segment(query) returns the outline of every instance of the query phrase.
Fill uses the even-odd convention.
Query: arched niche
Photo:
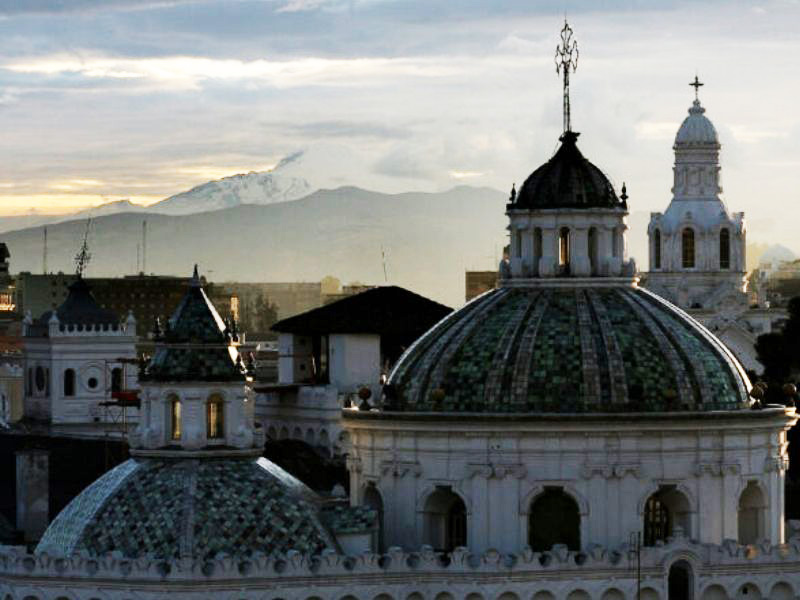
[[[534,498],[531,504],[528,517],[528,543],[534,552],[540,552],[549,551],[555,544],[565,544],[570,550],[577,551],[581,549],[581,537],[580,533],[581,517],[578,502],[561,487],[549,487]]]
[[[756,481],[749,481],[740,495],[738,509],[738,541],[742,544],[754,544],[765,537],[767,504],[765,494]]]
[[[554,594],[548,591],[544,590],[540,590],[533,594],[532,600],[555,600]]]
[[[625,596],[619,589],[615,588],[610,588],[603,593],[601,600],[625,600]]]
[[[450,552],[459,546],[466,546],[468,542],[467,527],[467,511],[466,506],[462,498],[452,490],[451,486],[436,486],[432,493],[427,497],[423,505],[423,521],[424,543],[433,546],[437,551]]]
[[[737,592],[736,597],[737,600],[762,600],[763,596],[758,586],[753,583],[749,582],[740,586]],[[772,598],[768,599],[772,600]]]
[[[517,594],[513,592],[508,591],[499,595],[496,599],[497,600],[520,600],[518,595]]]
[[[372,508],[377,511],[378,529],[377,551],[381,553],[384,552],[385,545],[384,534],[384,504],[382,495],[374,483],[370,482],[365,486],[363,494],[363,504]]]
[[[793,587],[789,584],[785,582],[779,582],[772,586],[769,596],[770,600],[791,600],[795,598]]]
[[[717,584],[713,584],[705,588],[701,596],[701,600],[728,600],[728,595],[725,589],[721,586]]]
[[[660,595],[658,591],[652,588],[648,587],[641,590],[641,596],[640,600],[660,600]]]
[[[591,600],[591,597],[587,591],[580,589],[571,591],[566,597],[566,600]]]

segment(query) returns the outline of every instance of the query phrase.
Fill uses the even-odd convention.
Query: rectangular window
[[[171,440],[181,440],[181,402],[175,397],[171,402]]]
[[[219,439],[224,437],[223,401],[217,399],[212,399],[207,402],[207,439]]]

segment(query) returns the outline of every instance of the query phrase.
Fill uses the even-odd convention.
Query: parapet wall
[[[189,558],[167,561],[147,558],[132,560],[113,554],[95,558],[79,555],[66,559],[28,553],[21,547],[0,547],[0,597],[4,600],[110,599],[149,598],[169,592],[171,600],[202,598],[284,600],[573,600],[636,598],[636,555],[627,545],[613,550],[595,546],[584,552],[572,552],[558,545],[549,552],[537,553],[527,550],[513,556],[490,551],[478,557],[461,548],[448,555],[436,553],[429,546],[411,554],[393,547],[384,555],[368,553],[357,556],[345,556],[330,552],[313,558],[294,552],[276,559],[261,555],[244,558],[221,556],[210,560]],[[691,567],[695,598],[737,598],[744,592],[746,598],[796,598],[800,592],[800,537],[786,544],[742,546],[730,540],[721,545],[703,545],[680,539],[641,551],[641,599],[667,599],[667,572],[676,561],[683,561]]]

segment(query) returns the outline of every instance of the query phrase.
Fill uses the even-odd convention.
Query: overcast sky
[[[352,184],[380,191],[441,190],[460,184],[485,185],[507,190],[553,154],[561,124],[561,90],[552,59],[566,7],[582,54],[573,82],[573,121],[583,152],[609,175],[618,188],[626,180],[632,211],[663,211],[670,200],[672,140],[693,98],[689,82],[697,72],[705,84],[700,97],[722,137],[723,186],[730,210],[747,212],[750,239],[780,241],[799,251],[795,230],[800,219],[800,163],[799,124],[800,4],[795,0],[756,2],[721,1],[479,0],[0,0],[0,215],[35,210],[61,212],[120,198],[149,203],[213,178],[272,167],[285,156],[304,151],[300,171],[316,188]]]

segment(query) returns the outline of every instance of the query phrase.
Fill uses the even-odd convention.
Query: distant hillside
[[[454,307],[464,302],[464,271],[468,268],[494,268],[494,259],[506,239],[505,194],[492,189],[460,187],[441,193],[411,193],[387,195],[352,187],[318,191],[300,200],[269,205],[243,205],[224,210],[181,216],[133,213],[114,214],[95,219],[91,237],[90,276],[120,275],[134,271],[136,264],[136,244],[141,241],[142,219],[148,219],[147,271],[158,273],[188,274],[196,261],[210,280],[273,281],[313,281],[330,274],[343,280],[379,284],[384,281],[381,248],[385,249],[389,283],[401,285]],[[49,269],[70,271],[86,225],[82,219],[48,226]],[[11,253],[12,271],[40,271],[42,262],[42,227],[36,227],[7,233],[2,236]]]

